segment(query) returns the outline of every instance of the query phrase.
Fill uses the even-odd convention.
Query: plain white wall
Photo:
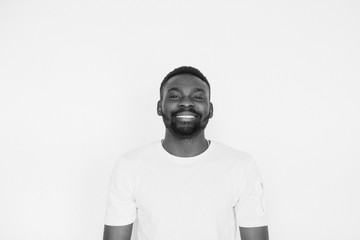
[[[270,237],[277,240],[360,239],[359,175],[360,165],[360,71],[360,32],[359,1],[328,1],[178,1],[10,1],[1,0],[0,8],[0,239],[14,240],[31,239],[80,239],[97,240],[102,238],[104,210],[110,173],[119,155],[129,150],[163,137],[164,129],[161,118],[156,115],[159,85],[163,77],[174,68],[183,65],[192,65],[200,69],[208,78],[212,86],[212,100],[214,104],[214,118],[209,122],[207,136],[252,154],[256,160],[264,178],[267,195]]]

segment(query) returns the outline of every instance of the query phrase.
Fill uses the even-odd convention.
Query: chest
[[[234,198],[234,186],[233,177],[226,168],[218,167],[213,165],[197,166],[184,166],[176,167],[164,164],[156,167],[150,167],[145,170],[139,179],[138,185],[136,191],[136,201],[139,211],[149,214],[166,214],[166,209],[171,209],[172,213],[177,212],[181,215],[184,214],[192,214],[195,212],[202,212],[206,214],[217,213],[221,213],[232,208],[232,202]]]

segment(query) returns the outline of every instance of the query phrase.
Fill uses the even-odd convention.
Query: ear
[[[210,117],[208,118],[212,118],[213,116],[213,105],[210,101],[210,106],[209,113]]]
[[[162,116],[162,111],[160,99],[157,103],[157,114],[160,116]]]

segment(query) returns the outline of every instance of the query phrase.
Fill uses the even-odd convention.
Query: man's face
[[[177,75],[169,79],[162,89],[162,98],[158,103],[158,115],[162,116],[166,128],[175,135],[181,138],[190,138],[198,134],[206,127],[208,120],[212,117],[213,107],[209,100],[209,88],[207,84],[197,77],[189,74],[184,74],[180,75]]]

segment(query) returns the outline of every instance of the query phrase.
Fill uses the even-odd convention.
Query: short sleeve
[[[130,172],[123,163],[124,159],[120,159],[117,164],[112,173],[110,182],[108,198],[106,208],[104,225],[115,226],[119,226],[131,224],[135,221],[137,213],[137,209],[134,195],[132,190],[131,183]]]
[[[267,215],[265,210],[264,193],[264,186],[258,169],[254,161],[255,160],[251,160],[246,170],[244,178],[242,182],[241,188],[238,200],[235,206],[235,213],[237,225],[240,227],[258,227],[267,225]]]

